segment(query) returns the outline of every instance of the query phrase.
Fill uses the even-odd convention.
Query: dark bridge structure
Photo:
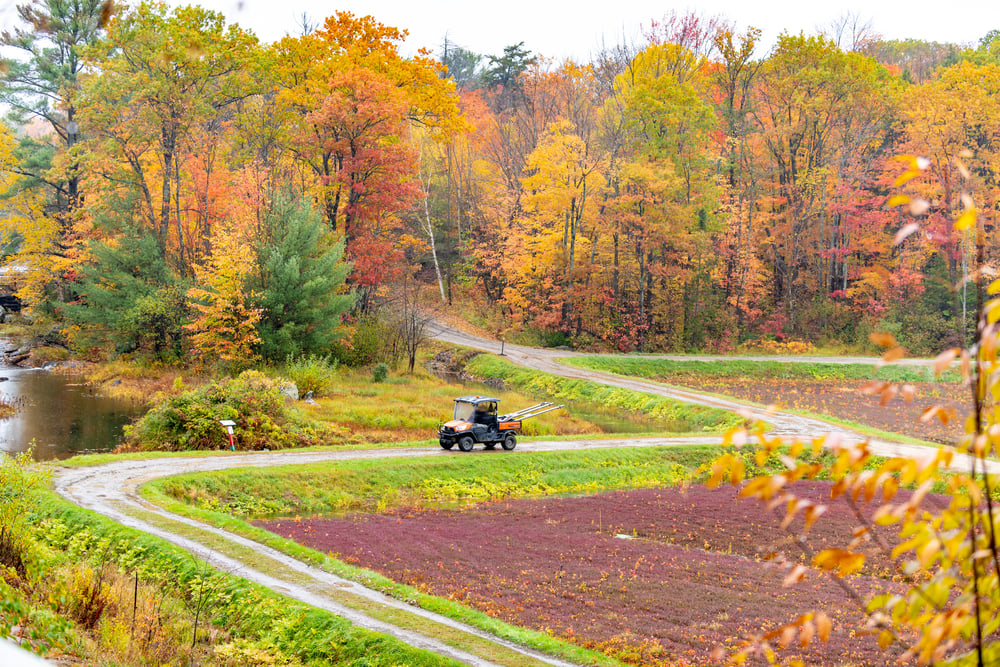
[[[0,307],[6,312],[12,312],[17,313],[21,311],[22,305],[22,301],[17,297],[13,295],[0,294]]]
[[[12,312],[17,313],[21,311],[23,305],[21,299],[14,295],[18,287],[17,283],[26,269],[17,265],[7,265],[0,267],[0,310],[0,314],[7,312]]]

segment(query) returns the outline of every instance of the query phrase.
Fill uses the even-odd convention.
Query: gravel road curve
[[[55,490],[68,500],[106,516],[122,524],[158,536],[181,547],[219,569],[238,575],[298,600],[341,615],[357,625],[394,636],[407,643],[471,665],[501,664],[456,648],[432,635],[394,626],[339,603],[324,591],[349,592],[390,608],[404,609],[449,629],[493,642],[519,656],[534,658],[539,664],[558,665],[572,664],[491,635],[483,631],[405,603],[313,567],[263,545],[203,523],[169,513],[141,499],[137,487],[153,479],[190,472],[202,472],[241,467],[261,467],[329,461],[424,456],[469,456],[436,448],[420,448],[314,452],[266,452],[192,458],[166,458],[143,460],[124,460],[86,468],[60,469],[55,476]],[[772,423],[775,433],[788,438],[810,438],[833,432],[846,441],[858,441],[862,437],[848,429],[813,418],[781,412],[771,413],[728,399],[704,395],[651,382],[565,366],[557,360],[576,353],[537,349],[506,344],[503,352],[512,362],[564,377],[583,379],[663,396],[690,403],[735,411],[741,410]],[[518,452],[549,451],[589,448],[666,446],[721,442],[719,437],[680,437],[519,443]],[[232,556],[165,527],[170,522],[178,522],[212,534],[215,539],[250,548],[277,565],[272,571],[292,570],[297,576],[281,577],[258,570]],[[436,323],[431,334],[442,341],[491,352],[500,352],[500,342],[474,336]],[[926,447],[880,442],[871,444],[874,451],[880,455],[918,458],[934,452]],[[866,363],[872,360],[842,358],[835,363]],[[471,455],[497,455],[486,451]],[[814,362],[828,358],[806,358]]]

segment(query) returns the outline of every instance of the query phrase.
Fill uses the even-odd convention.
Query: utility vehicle
[[[450,449],[457,444],[460,450],[466,452],[471,451],[476,443],[483,443],[486,449],[494,449],[498,443],[505,450],[513,450],[516,446],[516,437],[521,428],[523,420],[564,407],[550,402],[543,402],[509,414],[498,415],[499,398],[484,396],[464,396],[455,399],[453,419],[438,426],[439,441],[442,448]]]

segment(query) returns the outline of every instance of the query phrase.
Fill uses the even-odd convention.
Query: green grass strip
[[[960,374],[951,368],[940,377],[936,379],[931,366],[911,366],[889,365],[876,368],[874,364],[799,363],[795,362],[736,360],[705,361],[687,360],[680,361],[636,356],[589,356],[564,358],[561,362],[574,367],[596,370],[626,376],[654,379],[675,378],[731,378],[837,380],[859,380],[876,379],[894,382],[961,382]]]
[[[695,405],[638,391],[609,386],[598,382],[561,377],[516,365],[497,356],[482,354],[472,359],[466,367],[470,372],[482,378],[497,379],[533,395],[543,396],[552,401],[584,403],[593,406],[604,406],[633,415],[637,415],[653,420],[656,424],[673,433],[720,433],[742,422],[742,418],[734,414],[723,410]]]
[[[238,636],[271,642],[286,654],[295,656],[304,663],[343,666],[353,665],[363,658],[372,666],[392,667],[402,664],[423,667],[451,667],[460,663],[425,650],[414,648],[393,637],[354,626],[339,616],[295,601],[229,573],[210,570],[221,586],[215,592],[213,605],[207,611],[211,623],[226,627]],[[33,538],[55,552],[72,552],[75,558],[87,558],[99,562],[114,562],[127,571],[182,589],[192,581],[206,576],[206,567],[183,550],[161,539],[121,525],[96,513],[76,506],[50,492],[38,494],[33,513]]]
[[[120,453],[101,453],[77,455],[70,458],[53,462],[54,465],[67,468],[87,467],[128,460],[142,460],[168,458],[186,458],[221,457],[246,454],[243,450],[234,452],[226,450],[190,450],[188,451],[153,451]],[[418,448],[439,445],[435,435],[434,439],[395,442],[346,444],[342,445],[302,447],[274,451],[295,452],[311,452],[365,450],[385,448]]]
[[[610,490],[673,485],[689,478],[691,472],[721,452],[712,445],[657,448],[614,448],[512,455],[504,453],[404,459],[339,461],[263,468],[245,468],[207,473],[191,473],[155,480],[142,487],[144,494],[151,493],[194,504],[201,508],[246,516],[260,516],[330,514],[351,511],[379,511],[395,507],[559,494],[577,495]]]
[[[129,514],[150,524],[197,542],[237,560],[256,570],[282,580],[317,591],[338,604],[363,613],[374,619],[422,634],[469,653],[496,663],[513,667],[525,667],[546,664],[534,658],[512,650],[483,638],[396,607],[388,606],[333,585],[317,588],[320,584],[313,578],[263,554],[253,548],[224,538],[210,531],[151,512],[133,507],[121,508]]]

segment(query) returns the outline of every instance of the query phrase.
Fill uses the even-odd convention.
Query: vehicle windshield
[[[454,416],[454,420],[471,421],[474,409],[473,403],[458,401],[455,403]]]

